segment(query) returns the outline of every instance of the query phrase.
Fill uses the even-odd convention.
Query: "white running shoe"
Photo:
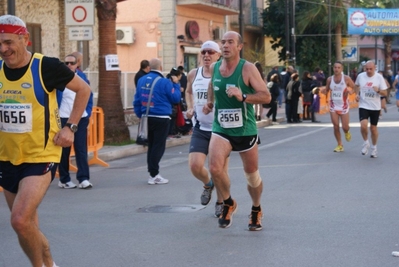
[[[361,153],[363,154],[361,155],[366,155],[368,154],[368,150],[370,146],[368,141],[366,142],[364,142],[362,148]]]
[[[93,185],[87,180],[82,181],[79,185],[79,188],[82,189],[89,189],[93,187]]]
[[[56,265],[54,261],[53,264],[53,266],[51,267],[60,267]],[[45,265],[43,263],[43,267],[45,267]]]
[[[61,188],[68,189],[72,189],[77,187],[77,185],[71,181],[67,182],[68,183],[63,183],[60,181],[59,180],[58,185]]]
[[[377,158],[378,157],[377,154],[377,147],[373,147],[372,146],[371,151],[370,157],[373,158]]]
[[[166,184],[170,181],[169,180],[164,178],[159,174],[154,177],[152,177],[148,178],[148,184],[152,185],[159,184]]]

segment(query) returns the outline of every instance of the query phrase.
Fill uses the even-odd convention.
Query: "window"
[[[31,45],[26,48],[30,51],[30,52],[35,53],[35,52],[40,53],[42,52],[41,39],[41,25],[39,24],[27,24],[27,28],[30,34],[30,39]]]
[[[189,54],[185,53],[184,56],[184,67],[187,72],[187,73],[191,70],[198,67],[198,55],[196,54]]]
[[[89,54],[90,53],[89,48],[89,41],[78,41],[77,44],[78,51],[82,53],[83,57],[82,63],[80,68],[82,69],[80,70],[86,70],[89,66],[90,61]]]
[[[258,20],[259,20],[258,15],[258,10],[256,0],[252,0],[251,5],[251,24],[254,25],[259,25]]]

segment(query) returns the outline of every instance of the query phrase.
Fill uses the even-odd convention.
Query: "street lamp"
[[[331,0],[328,0],[328,75],[331,76]]]
[[[289,64],[290,52],[290,34],[289,29],[290,29],[289,4],[289,0],[286,0],[285,3],[286,10],[285,19],[285,38],[286,56],[286,66],[287,68]]]
[[[7,10],[8,14],[13,15],[15,15],[15,0],[7,0]]]

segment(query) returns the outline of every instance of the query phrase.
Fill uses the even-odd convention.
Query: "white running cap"
[[[207,42],[203,43],[201,47],[201,51],[202,51],[206,49],[211,49],[217,52],[217,53],[221,53],[221,51],[219,46],[216,42],[212,41],[205,41]]]

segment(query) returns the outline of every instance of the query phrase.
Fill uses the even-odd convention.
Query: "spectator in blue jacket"
[[[140,78],[138,81],[133,103],[135,113],[140,119],[146,112],[148,99],[152,85],[156,78],[161,77],[157,80],[153,89],[148,116],[148,140],[147,161],[148,171],[150,175],[148,179],[148,184],[165,184],[169,182],[169,180],[162,177],[159,173],[159,163],[164,153],[166,145],[166,140],[168,135],[170,122],[170,116],[172,113],[172,105],[180,102],[181,95],[179,82],[176,76],[171,76],[171,80],[164,77],[161,72],[162,70],[162,64],[160,59],[155,58],[150,60],[150,65],[151,71],[146,75]]]

